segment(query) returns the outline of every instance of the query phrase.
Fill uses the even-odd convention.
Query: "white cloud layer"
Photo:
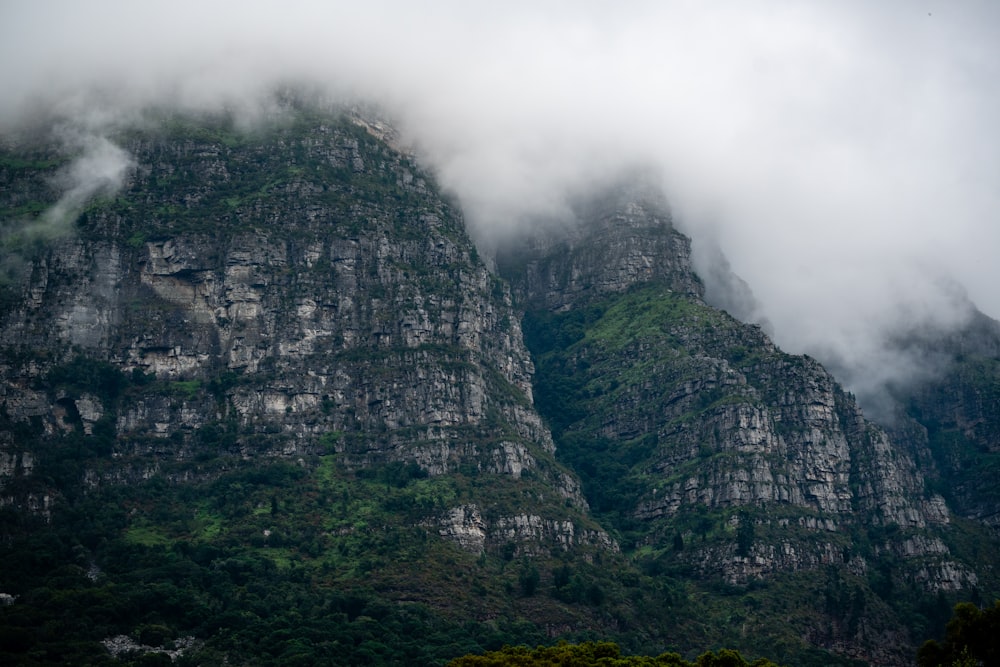
[[[756,294],[781,346],[840,361],[857,386],[918,371],[912,359],[896,359],[885,350],[881,338],[901,323],[946,327],[962,320],[964,312],[954,295],[959,284],[985,313],[1000,317],[1000,129],[1000,4],[989,0],[780,1],[468,2],[453,1],[277,2],[7,0],[0,7],[0,125],[9,129],[42,107],[74,115],[91,127],[152,103],[197,108],[247,105],[278,82],[309,84],[336,95],[351,94],[379,101],[399,119],[401,129],[463,203],[477,234],[499,234],[527,216],[562,212],[563,193],[637,161],[659,166],[682,228],[698,242],[715,241]]]

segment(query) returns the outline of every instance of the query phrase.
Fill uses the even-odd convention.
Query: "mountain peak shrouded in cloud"
[[[267,111],[271,92],[278,86],[303,86],[331,99],[368,99],[394,118],[404,138],[463,204],[472,232],[485,243],[518,227],[519,221],[570,216],[568,196],[632,164],[652,164],[660,171],[678,224],[694,241],[719,248],[759,301],[752,313],[771,322],[777,342],[789,350],[834,356],[853,378],[894,372],[883,346],[905,325],[945,328],[964,322],[968,311],[945,285],[960,284],[987,315],[1000,316],[996,251],[1000,246],[1000,38],[1000,6],[990,2],[742,2],[510,3],[308,2],[71,2],[13,0],[0,6],[0,128],[9,133],[44,113],[72,119],[106,157],[115,155],[101,132],[132,121],[149,107],[229,111],[249,122]],[[97,183],[107,174],[101,161],[92,164]]]

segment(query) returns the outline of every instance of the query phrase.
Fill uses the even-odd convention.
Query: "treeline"
[[[449,662],[447,667],[728,667],[779,667],[764,657],[749,661],[736,651],[728,649],[704,653],[693,661],[686,660],[678,653],[664,653],[655,657],[638,655],[622,656],[620,647],[614,642],[601,641],[576,644],[562,642],[554,646],[539,646],[533,649],[523,646],[509,646],[480,655],[466,655]],[[991,607],[982,609],[971,603],[960,603],[955,606],[952,617],[947,624],[943,641],[927,640],[917,654],[917,667],[971,667],[1000,665],[1000,599]]]
[[[930,640],[924,643],[918,654],[918,667],[967,667],[1000,665],[1000,600],[997,600],[992,608],[981,609],[972,603],[961,603],[955,606],[953,615],[946,627],[945,637],[943,641]]]
[[[612,642],[587,642],[579,644],[562,643],[551,647],[542,646],[532,649],[522,646],[508,647],[481,655],[467,655],[448,662],[448,667],[673,667],[778,667],[775,662],[762,658],[749,662],[739,652],[728,649],[704,653],[691,663],[676,653],[664,653],[658,656],[623,656],[619,646]]]

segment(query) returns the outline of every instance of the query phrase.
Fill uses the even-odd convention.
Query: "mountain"
[[[690,261],[690,241],[676,230],[663,197],[637,173],[573,200],[574,224],[542,221],[529,233],[484,259],[466,232],[460,209],[372,113],[303,106],[244,129],[227,117],[156,114],[107,137],[132,157],[121,188],[101,187],[69,226],[53,224],[67,199],[57,187],[84,156],[43,137],[10,137],[0,156],[0,219],[4,220],[0,376],[1,631],[6,659],[22,664],[117,664],[165,659],[201,664],[438,664],[467,652],[568,639],[613,638],[632,651],[697,653],[721,645],[795,664],[908,664],[919,642],[940,630],[954,601],[997,596],[997,535],[982,508],[994,501],[973,464],[947,469],[943,452],[970,412],[934,398],[967,386],[980,410],[971,420],[992,434],[994,376],[960,367],[938,387],[897,398],[910,412],[891,432],[866,419],[855,401],[816,360],[782,353],[763,332],[709,305]],[[983,347],[975,362],[990,369],[997,355]]]
[[[982,314],[970,302],[967,306],[969,316],[963,327],[951,332],[912,332],[899,340],[899,347],[935,363],[937,372],[919,381],[891,388],[890,393],[897,406],[896,427],[911,432],[926,461],[927,475],[945,497],[956,514],[996,529],[1000,526],[1000,495],[994,481],[1000,469],[1000,323]]]
[[[525,336],[536,358],[536,404],[550,423],[560,456],[580,474],[594,513],[620,537],[624,549],[658,569],[753,590],[764,580],[779,596],[753,594],[738,614],[743,630],[763,634],[783,606],[823,612],[819,617],[788,622],[817,645],[876,663],[906,662],[899,649],[901,627],[909,627],[912,642],[942,621],[943,597],[993,590],[995,534],[980,522],[968,523],[953,514],[942,492],[954,497],[928,467],[925,427],[912,420],[890,432],[865,418],[857,403],[815,359],[780,352],[759,327],[742,323],[705,303],[702,285],[690,268],[687,240],[674,229],[663,195],[631,185],[578,204],[576,228],[557,238],[542,236],[516,245],[502,266],[526,306]],[[953,378],[951,386],[982,393],[996,387],[996,376],[981,375],[979,385]],[[979,399],[958,402],[978,406],[978,423],[991,423],[993,405]],[[1000,340],[993,327],[978,340]],[[983,475],[975,465],[966,467],[969,475]],[[990,492],[971,495],[988,503]]]

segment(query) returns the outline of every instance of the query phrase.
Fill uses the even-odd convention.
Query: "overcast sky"
[[[298,82],[373,99],[387,108],[442,182],[462,200],[471,226],[480,234],[500,233],[527,216],[560,213],[565,192],[637,161],[659,166],[681,227],[699,244],[715,238],[737,273],[750,284],[784,349],[843,360],[859,386],[880,376],[910,372],[913,360],[892,358],[879,339],[899,322],[949,325],[962,319],[955,297],[963,289],[989,316],[1000,317],[1000,129],[1000,2],[971,0],[598,2],[338,1],[144,2],[5,0],[0,5],[0,120],[6,131],[41,105],[74,114],[92,128],[153,102],[205,108],[246,103],[278,82]]]

